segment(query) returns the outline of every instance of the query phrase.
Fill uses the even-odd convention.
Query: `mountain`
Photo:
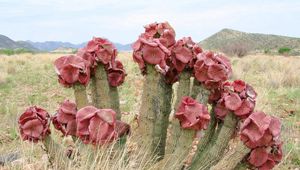
[[[65,49],[70,48],[74,49],[83,48],[86,44],[87,42],[82,43],[78,44],[69,43],[69,42],[54,41],[38,42],[26,41],[36,48],[42,51],[55,51],[56,49],[67,48]],[[118,51],[130,51],[131,49],[131,44],[125,44],[125,45],[118,43],[114,43]]]
[[[276,35],[268,34],[252,33],[248,33],[230,29],[222,29],[222,30],[218,32],[207,38],[199,43],[204,49],[217,50],[221,51],[233,45],[238,46],[243,46],[248,49],[247,50],[251,51],[256,50],[267,50],[275,49],[277,50],[282,47],[287,47],[293,49],[299,49],[300,47],[300,38],[298,38]]]
[[[4,49],[20,49],[22,48],[34,51],[38,50],[35,47],[28,43],[24,41],[15,41],[5,36],[0,34],[0,50],[1,48]]]

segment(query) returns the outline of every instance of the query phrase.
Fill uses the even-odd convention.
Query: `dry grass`
[[[7,153],[17,150],[21,151],[23,158],[14,164],[3,167],[5,169],[45,169],[50,167],[44,151],[38,146],[20,141],[17,130],[16,119],[28,105],[38,105],[43,107],[51,113],[55,112],[59,102],[63,101],[66,98],[73,99],[73,95],[72,90],[61,87],[58,83],[52,64],[55,59],[60,56],[66,54],[23,54],[12,56],[0,56],[0,126],[1,130],[0,153]],[[242,58],[231,58],[234,72],[233,79],[243,79],[253,86],[259,94],[256,109],[280,117],[283,122],[283,139],[285,142],[284,148],[285,156],[283,161],[277,169],[295,168],[300,166],[300,150],[299,146],[300,118],[300,57],[267,56],[261,55],[255,55]],[[118,153],[114,153],[114,159],[111,159],[112,156],[110,148],[97,152],[98,161],[89,161],[94,154],[94,149],[90,147],[86,148],[81,151],[80,161],[81,165],[77,167],[73,164],[68,165],[67,169],[146,169],[154,169],[151,165],[151,159],[145,157],[144,148],[138,148],[138,152],[133,155],[134,159],[138,159],[143,163],[139,164],[130,163],[124,165],[125,154],[133,148],[135,141],[130,141],[128,149],[121,149]],[[143,79],[136,64],[133,64],[130,53],[121,53],[119,57],[125,65],[128,74],[126,81],[120,89],[121,111],[130,113],[129,116],[123,116],[123,119],[135,127],[134,115],[138,112],[140,101]],[[61,137],[54,133],[53,136],[57,141],[62,141]]]

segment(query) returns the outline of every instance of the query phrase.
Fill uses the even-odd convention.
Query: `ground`
[[[35,165],[36,160],[43,160],[43,153],[42,148],[22,142],[19,138],[17,126],[17,118],[23,112],[25,108],[31,105],[37,105],[44,108],[53,114],[57,108],[60,102],[67,98],[73,100],[73,92],[71,88],[65,88],[60,85],[57,80],[53,65],[53,61],[58,57],[66,54],[53,54],[44,53],[40,54],[21,54],[9,56],[0,55],[0,155],[14,151],[20,151],[23,156],[23,160],[22,165],[9,165],[1,168],[7,169],[11,168],[30,169],[45,168],[44,164]],[[266,113],[277,116],[283,121],[282,132],[282,138],[284,141],[284,159],[276,169],[294,169],[300,167],[300,56],[289,57],[260,55],[258,54],[244,57],[245,58],[230,58],[233,66],[233,74],[232,79],[242,79],[253,86],[256,90],[258,95],[256,110],[262,110]],[[120,96],[121,110],[129,114],[129,116],[123,116],[124,120],[133,124],[133,117],[138,111],[143,78],[141,75],[137,66],[133,61],[130,53],[120,53],[118,57],[125,65],[126,70],[128,74],[125,82],[120,88]]]

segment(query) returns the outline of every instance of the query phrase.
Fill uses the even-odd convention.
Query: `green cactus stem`
[[[227,147],[230,140],[236,129],[237,121],[236,117],[232,112],[225,117],[223,125],[220,130],[220,132],[215,134],[216,135],[217,134],[216,140],[213,145],[214,146],[209,147],[209,150],[205,150],[200,156],[197,155],[192,163],[191,168],[193,170],[201,170],[208,169],[214,165],[221,159],[224,152]]]
[[[85,86],[78,83],[76,83],[73,87],[74,91],[75,101],[77,105],[78,110],[79,109],[84,107],[88,105],[88,99],[87,95],[86,88]]]
[[[166,84],[163,75],[156,71],[154,65],[147,65],[147,73],[145,77],[145,82],[143,88],[142,101],[139,116],[140,125],[138,129],[137,136],[140,142],[139,143],[143,145],[149,145],[150,143],[149,151],[145,151],[145,153],[148,152],[152,154],[152,156],[157,156],[159,160],[163,158],[165,151],[166,138],[168,123],[168,118],[171,110],[171,106],[172,86]]]
[[[53,165],[57,166],[59,166],[55,168],[65,168],[69,160],[68,161],[67,157],[64,152],[65,151],[62,147],[62,146],[58,144],[52,139],[50,135],[43,140],[43,144],[47,153],[49,158],[49,162]]]
[[[121,118],[120,106],[119,101],[119,96],[117,87],[114,87],[110,86],[107,77],[107,73],[105,69],[103,64],[98,64],[95,75],[95,87],[92,87],[92,95],[95,94],[93,101],[94,105],[98,108],[110,108],[114,110],[117,114],[116,116],[119,121]]]
[[[92,104],[93,106],[97,107],[98,104],[96,91],[97,91],[96,81],[96,77],[93,75],[92,77],[91,75],[90,83],[89,87],[90,87],[91,94]]]
[[[222,169],[231,170],[235,169],[235,168],[243,159],[246,155],[250,153],[251,149],[244,145],[242,141],[239,140],[235,147],[226,153],[225,154],[222,158],[217,164],[210,168],[212,169],[209,170],[217,170]]]

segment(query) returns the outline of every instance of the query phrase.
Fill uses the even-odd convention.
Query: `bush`
[[[9,55],[19,54],[26,53],[33,53],[33,51],[26,49],[20,48],[18,49],[0,49],[0,54]]]
[[[280,54],[286,55],[290,53],[291,49],[287,47],[283,47],[279,49],[278,52]]]
[[[234,44],[229,44],[225,45],[222,49],[223,52],[229,55],[235,55],[239,57],[243,57],[243,56],[247,55],[247,54],[249,51],[249,47],[244,43],[232,43]]]

